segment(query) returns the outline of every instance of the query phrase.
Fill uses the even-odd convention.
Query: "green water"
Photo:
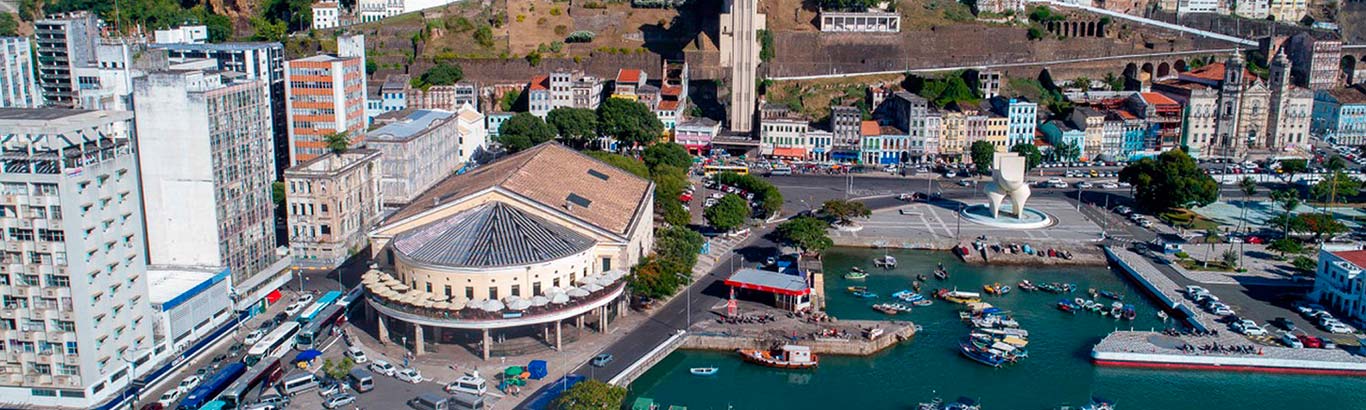
[[[921,293],[931,293],[934,288],[958,286],[960,290],[980,292],[982,284],[992,282],[1015,284],[1022,280],[1076,283],[1080,291],[1070,297],[1083,296],[1086,288],[1106,289],[1126,294],[1126,301],[1138,307],[1139,317],[1134,322],[1117,321],[1090,313],[1064,314],[1053,307],[1062,295],[1014,290],[1005,297],[985,297],[992,304],[1010,311],[1030,334],[1029,357],[1017,365],[999,369],[987,368],[958,355],[955,348],[969,328],[957,318],[957,305],[939,302],[896,317],[920,323],[924,330],[913,339],[872,357],[822,357],[820,367],[813,371],[783,371],[743,363],[732,353],[681,351],[673,353],[633,383],[631,397],[651,397],[660,403],[698,409],[906,409],[938,395],[947,399],[965,396],[982,401],[984,409],[1049,409],[1063,404],[1082,405],[1092,394],[1116,401],[1121,409],[1219,410],[1325,408],[1366,408],[1366,384],[1359,378],[1221,372],[1167,371],[1097,367],[1089,362],[1090,348],[1108,332],[1118,327],[1144,329],[1165,327],[1152,307],[1130,283],[1103,267],[1067,268],[982,267],[963,265],[946,252],[893,251],[901,266],[891,272],[870,268],[871,262],[881,251],[840,248],[828,252],[826,263],[829,312],[838,318],[879,319],[887,317],[869,308],[873,301],[851,297],[844,289],[851,284],[866,285],[886,302],[892,292],[907,287],[917,272],[931,276]],[[873,276],[861,281],[844,280],[841,274],[854,264],[867,268]],[[936,281],[931,275],[936,262],[944,262],[952,274],[948,281]],[[718,375],[706,377],[690,375],[689,367],[718,366]]]

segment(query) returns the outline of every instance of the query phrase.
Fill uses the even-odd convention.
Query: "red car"
[[[1297,335],[1297,337],[1306,348],[1314,348],[1318,349],[1323,347],[1322,341],[1319,338],[1307,335]]]
[[[682,193],[684,194],[680,194],[679,199],[682,202],[686,203],[690,202],[693,198],[691,194],[687,193]]]
[[[1262,238],[1255,236],[1253,236],[1248,238],[1247,243],[1252,244],[1262,244],[1265,242]]]

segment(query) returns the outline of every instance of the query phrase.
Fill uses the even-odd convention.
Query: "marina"
[[[899,261],[897,269],[875,271],[856,284],[841,277],[825,277],[827,312],[841,323],[852,319],[893,323],[910,320],[920,327],[913,338],[867,356],[821,355],[818,369],[794,371],[744,364],[734,351],[705,351],[682,349],[666,357],[631,384],[631,397],[650,397],[660,401],[704,409],[831,408],[906,409],[939,397],[948,401],[961,396],[975,400],[985,409],[1049,409],[1064,405],[1080,408],[1094,396],[1103,396],[1123,408],[1226,410],[1254,408],[1299,408],[1307,405],[1351,408],[1366,399],[1357,378],[1320,375],[1293,375],[1252,372],[1218,372],[1097,366],[1091,350],[1118,329],[1121,335],[1162,329],[1174,322],[1160,320],[1154,300],[1137,283],[1102,265],[1060,269],[1017,266],[985,266],[964,264],[949,252],[890,251]],[[938,287],[974,290],[990,283],[1075,284],[1072,293],[1015,291],[1003,296],[988,296],[986,302],[1009,313],[1021,329],[987,329],[1003,340],[1013,332],[1025,332],[1025,347],[1029,359],[999,368],[987,367],[962,357],[959,344],[974,331],[957,316],[966,305],[940,302],[891,317],[869,307],[892,299],[858,299],[844,289],[849,286],[865,286],[868,291],[891,295],[908,288],[919,274],[930,274],[941,261],[953,275],[918,293],[927,295]],[[1054,308],[1059,299],[1089,298],[1108,307],[1114,300],[1089,296],[1087,289],[1107,290],[1119,295],[1138,312],[1132,322],[1090,313],[1066,314]],[[882,250],[837,248],[827,252],[824,262],[826,272],[844,272],[884,254]],[[715,376],[701,377],[689,373],[693,367],[718,367]]]

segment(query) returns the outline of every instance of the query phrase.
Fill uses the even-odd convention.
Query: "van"
[[[308,372],[298,372],[289,375],[282,379],[280,383],[280,389],[281,393],[289,396],[293,396],[301,392],[316,388],[318,387],[318,381],[316,375]]]
[[[422,393],[408,402],[409,406],[417,410],[448,410],[448,398],[444,396],[432,393]]]
[[[367,370],[359,368],[353,368],[349,373],[347,378],[349,383],[354,390],[359,393],[363,393],[372,390],[374,387],[374,382],[372,374]]]
[[[452,410],[481,410],[485,408],[484,398],[482,396],[464,392],[455,392],[449,400],[450,401]]]

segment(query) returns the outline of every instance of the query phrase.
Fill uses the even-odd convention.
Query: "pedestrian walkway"
[[[721,235],[713,237],[708,240],[709,247],[707,252],[700,255],[697,262],[694,266],[692,272],[692,278],[694,281],[708,274],[724,258],[729,255],[734,248],[748,239],[752,232],[747,231],[740,234],[728,235]]]

